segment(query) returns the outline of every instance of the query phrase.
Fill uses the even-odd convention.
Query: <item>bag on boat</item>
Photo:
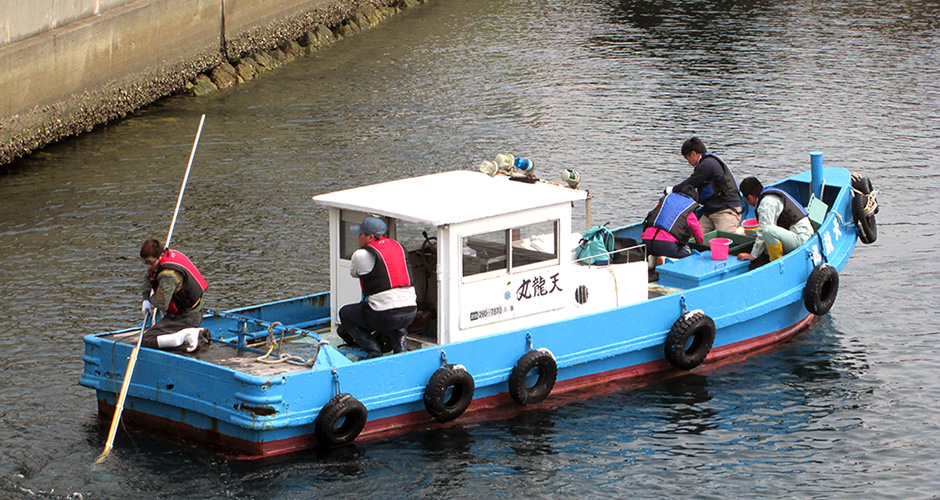
[[[599,226],[595,226],[583,234],[576,251],[576,258],[581,264],[608,265],[610,258],[610,253],[614,251],[614,235],[605,227]]]

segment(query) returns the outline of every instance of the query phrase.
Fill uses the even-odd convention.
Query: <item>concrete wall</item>
[[[138,0],[0,0],[0,47],[29,37],[79,20],[97,15],[120,5],[131,3]]]
[[[46,27],[36,34],[14,41],[14,34],[8,27],[10,43],[0,46],[0,165],[63,137],[76,134],[116,118],[180,89],[199,73],[253,50],[271,48],[285,41],[295,39],[317,24],[339,23],[351,13],[368,5],[387,5],[398,0],[53,0],[0,0],[9,17],[27,19],[16,37]],[[60,21],[66,18],[75,19],[65,25]],[[29,4],[33,15],[20,4]]]

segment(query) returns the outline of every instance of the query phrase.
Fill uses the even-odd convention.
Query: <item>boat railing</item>
[[[311,330],[305,329],[305,327],[319,325],[324,323],[324,319],[319,319],[304,323],[289,325],[284,325],[278,321],[266,321],[248,316],[230,312],[213,310],[207,308],[206,312],[212,316],[224,319],[232,319],[242,324],[236,332],[238,335],[238,346],[245,346],[245,338],[248,333],[247,324],[251,324],[266,329],[270,335],[276,332],[282,334],[308,336],[320,341],[325,341],[317,333]]]
[[[614,262],[616,264],[628,263],[646,261],[648,257],[646,253],[647,249],[645,244],[641,243],[633,246],[616,249],[612,251],[583,257],[579,259],[575,259],[574,262],[579,263],[589,259],[596,259],[599,257],[610,256],[609,261],[613,261],[614,260],[613,256],[626,252],[626,261]],[[636,252],[641,252],[642,258],[637,256]],[[600,266],[607,265],[608,264],[603,264]]]

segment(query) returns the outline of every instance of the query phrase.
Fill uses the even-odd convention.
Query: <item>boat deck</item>
[[[284,337],[281,353],[290,356],[282,357],[275,351],[266,356],[269,346],[266,339],[249,345],[245,348],[237,348],[235,339],[226,344],[215,339],[211,344],[202,346],[197,353],[187,353],[183,350],[170,351],[178,355],[189,357],[247,374],[260,377],[282,375],[304,371],[310,369],[291,355],[307,360],[314,356],[317,350],[318,340],[312,336],[302,335],[290,335]],[[352,361],[364,357],[365,352],[358,348],[346,346],[340,338],[330,332],[327,327],[314,332]],[[406,340],[408,350],[414,350],[437,345],[434,338],[424,336],[418,333],[410,333]],[[137,342],[139,330],[134,330],[103,335],[106,339],[133,345]],[[680,292],[683,290],[649,282],[648,289],[650,299]]]

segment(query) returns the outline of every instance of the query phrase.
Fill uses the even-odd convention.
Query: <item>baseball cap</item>
[[[386,223],[379,219],[373,217],[369,217],[364,219],[360,225],[355,225],[350,228],[352,232],[368,234],[375,236],[383,236],[387,231],[387,227]]]

